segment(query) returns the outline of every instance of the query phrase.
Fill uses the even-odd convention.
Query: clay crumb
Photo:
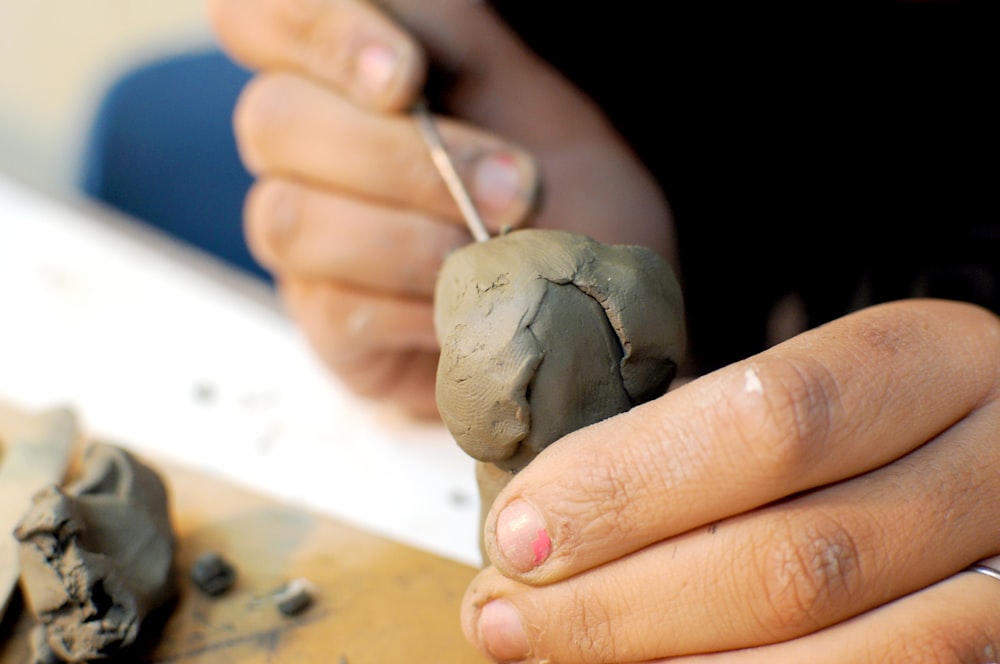
[[[233,565],[226,560],[219,554],[213,551],[209,551],[202,554],[195,562],[191,570],[191,579],[197,588],[207,595],[212,596],[219,596],[226,592],[234,585],[236,577],[236,571]]]
[[[297,577],[278,590],[274,597],[278,610],[283,614],[289,616],[295,615],[306,609],[312,602],[316,592],[316,587],[307,579]]]
[[[58,656],[48,644],[46,627],[41,624],[37,624],[32,630],[29,637],[31,642],[33,659],[31,664],[63,664],[63,659]]]

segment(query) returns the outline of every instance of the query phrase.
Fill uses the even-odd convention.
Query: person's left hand
[[[718,661],[733,662],[995,662],[1000,652],[1000,581],[959,571],[1000,550],[1000,320],[982,309],[958,303],[914,299],[866,309],[687,384],[650,403],[570,435],[543,451],[498,497],[486,522],[486,543],[491,563],[472,583],[463,604],[462,621],[467,637],[497,661],[560,662]]]
[[[409,110],[430,86],[442,137],[490,232],[525,227],[571,229],[604,242],[645,245],[669,259],[676,259],[671,211],[651,174],[597,106],[557,70],[533,53],[485,2],[405,0],[209,0],[210,15],[221,44],[233,58],[258,72],[240,96],[233,121],[241,156],[257,179],[245,203],[246,240],[254,256],[272,274],[284,305],[320,359],[352,391],[422,417],[437,417],[434,388],[439,349],[433,327],[433,288],[445,255],[472,240]],[[448,76],[425,85],[430,64]]]

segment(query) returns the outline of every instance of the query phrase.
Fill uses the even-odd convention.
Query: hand
[[[210,0],[212,19],[224,48],[236,59],[260,72],[243,93],[234,118],[242,158],[259,179],[245,203],[246,234],[255,258],[272,271],[287,307],[323,360],[356,392],[398,403],[416,414],[432,415],[437,348],[432,325],[432,290],[444,254],[470,240],[458,210],[433,165],[415,122],[405,112],[421,94],[430,61],[451,74],[444,101],[450,117],[438,119],[441,132],[490,229],[525,225],[576,230],[602,241],[645,244],[672,258],[674,249],[668,208],[659,190],[595,105],[522,45],[486,4],[457,0],[432,3],[398,0],[381,3],[385,10],[360,0]],[[546,195],[535,200],[540,185]]]
[[[1000,583],[983,575],[960,572],[971,563],[1000,552],[1000,320],[972,305],[930,300],[911,300],[870,308],[794,338],[759,355],[693,381],[652,402],[568,436],[545,450],[504,489],[486,520],[486,543],[491,563],[472,583],[463,604],[463,627],[469,639],[500,661],[561,662],[637,662],[677,656],[679,662],[995,662],[1000,648]]]

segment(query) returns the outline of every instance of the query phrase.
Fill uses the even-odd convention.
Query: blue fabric
[[[242,202],[253,179],[239,159],[232,127],[232,111],[240,91],[251,73],[233,63],[221,51],[213,50],[207,52],[179,54],[142,65],[123,75],[110,86],[96,114],[83,159],[80,188],[87,195],[167,232],[171,235],[215,255],[237,268],[269,281],[269,275],[255,262],[246,246],[242,230]]]

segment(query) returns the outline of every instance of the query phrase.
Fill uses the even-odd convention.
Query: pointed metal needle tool
[[[433,161],[460,210],[469,229],[476,241],[482,242],[490,239],[490,235],[482,219],[460,177],[443,143],[442,138],[424,101],[420,101],[414,107],[413,111],[419,123],[422,135],[428,147]]]

